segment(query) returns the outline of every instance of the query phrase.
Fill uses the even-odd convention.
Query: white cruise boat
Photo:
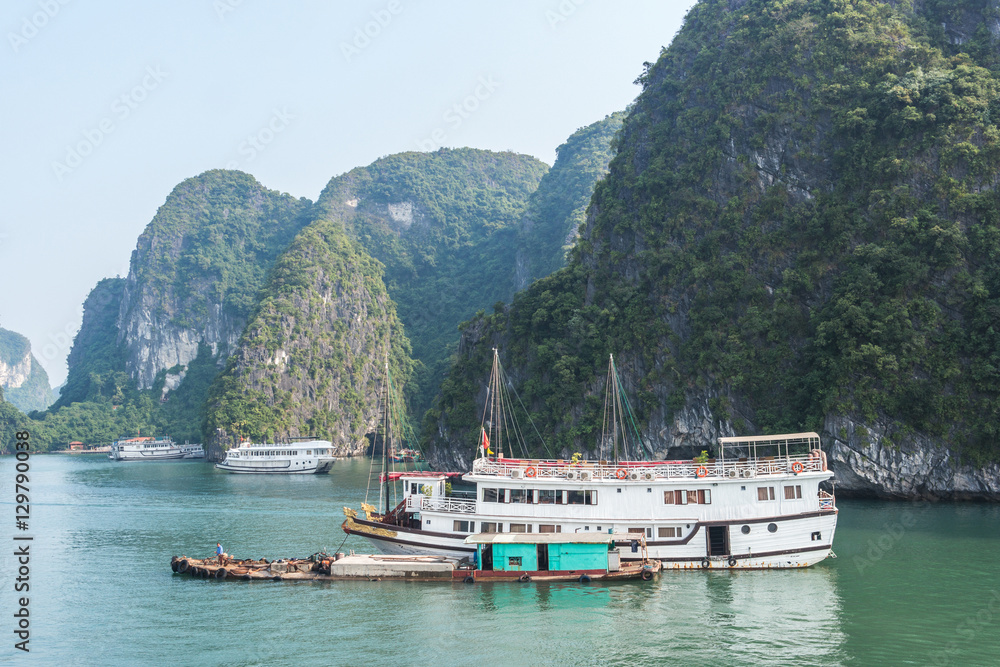
[[[333,446],[330,441],[320,440],[290,443],[242,443],[227,450],[223,461],[216,464],[216,468],[234,473],[259,474],[316,474],[329,472],[334,463]]]
[[[833,495],[819,489],[820,483],[831,478],[817,433],[720,438],[717,458],[698,461],[579,460],[575,461],[490,457],[489,438],[484,429],[478,457],[462,479],[476,486],[471,498],[447,493],[448,473],[400,472],[381,476],[382,483],[402,483],[401,503],[379,514],[373,506],[363,506],[363,516],[345,507],[344,532],[364,537],[383,553],[469,556],[472,550],[464,541],[469,534],[494,532],[533,533],[559,532],[630,533],[644,536],[650,557],[662,560],[666,568],[789,568],[810,566],[830,556],[838,515]],[[638,558],[633,541],[618,541],[623,559]]]
[[[110,446],[109,459],[117,461],[146,461],[188,459],[203,459],[205,455],[204,450],[201,444],[178,444],[168,438],[140,437],[117,440]]]

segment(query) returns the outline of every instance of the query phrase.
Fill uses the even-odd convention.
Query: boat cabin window
[[[503,523],[485,522],[480,523],[481,528],[480,532],[487,533],[497,533],[502,532]]]
[[[775,491],[774,487],[758,487],[757,491],[758,497],[758,501],[769,501],[775,499]]]
[[[453,531],[456,532],[470,533],[475,532],[475,521],[465,521],[455,520],[454,523]]]
[[[538,533],[561,533],[561,525],[540,524]]]
[[[306,454],[307,456],[311,456],[312,454],[312,450],[306,450]],[[319,454],[319,450],[317,450],[317,454]]]
[[[533,490],[521,489],[510,489],[509,494],[509,503],[532,503]]]
[[[584,491],[567,491],[566,504],[574,504],[597,505],[597,490],[586,490]]]
[[[531,533],[531,524],[520,524],[511,523],[509,526],[509,533]]]
[[[674,538],[681,537],[680,530],[682,530],[678,527],[664,527],[662,526],[658,528],[658,538]]]
[[[522,567],[522,556],[508,556],[508,565],[514,567]]]
[[[538,504],[563,504],[563,495],[562,491],[548,490],[538,490]]]
[[[415,482],[411,482],[410,485],[410,494],[415,494],[419,493],[418,488],[418,484]]]
[[[483,493],[483,502],[503,502],[504,494],[504,490],[495,488],[484,488]]]
[[[664,504],[684,505],[689,504],[711,504],[711,489],[699,489],[697,490],[677,490],[664,492]]]
[[[793,486],[784,486],[784,500],[802,499],[801,485],[795,485]]]

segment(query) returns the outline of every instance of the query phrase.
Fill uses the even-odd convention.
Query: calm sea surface
[[[372,552],[358,537],[344,541],[342,506],[357,507],[364,498],[369,469],[368,460],[338,461],[328,476],[247,476],[222,473],[204,462],[113,463],[101,456],[32,456],[31,461],[31,526],[31,534],[30,655],[14,650],[14,459],[0,458],[0,538],[5,543],[0,564],[0,664],[111,665],[465,665],[509,664],[692,665],[996,665],[1000,663],[1000,512],[997,505],[839,502],[841,513],[834,548],[839,557],[803,571],[666,573],[650,584],[453,584],[402,582],[219,582],[172,575],[169,565],[171,555],[212,556],[217,540],[236,557],[305,557],[319,550]]]

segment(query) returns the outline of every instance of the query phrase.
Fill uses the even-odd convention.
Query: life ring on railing
[[[800,461],[796,461],[791,464],[791,469],[794,474],[798,474],[804,471],[804,466]]]
[[[537,471],[535,467],[530,466],[525,469],[524,476],[528,478],[533,478],[537,475]]]
[[[696,470],[696,475],[699,479],[707,476],[708,472],[707,468],[703,466],[699,466]]]
[[[620,480],[624,480],[627,476],[627,471],[623,468],[618,468],[615,474],[618,479]]]

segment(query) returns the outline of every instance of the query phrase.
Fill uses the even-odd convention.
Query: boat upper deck
[[[572,481],[639,481],[697,479],[716,482],[722,479],[743,479],[827,472],[825,454],[819,449],[820,443],[819,436],[813,432],[787,435],[719,438],[722,457],[701,462],[693,460],[633,461],[579,461],[501,458],[478,458],[473,463],[472,476],[523,479],[560,479]],[[726,448],[737,451],[738,456],[724,458]],[[802,450],[800,454],[791,453],[792,449]]]

